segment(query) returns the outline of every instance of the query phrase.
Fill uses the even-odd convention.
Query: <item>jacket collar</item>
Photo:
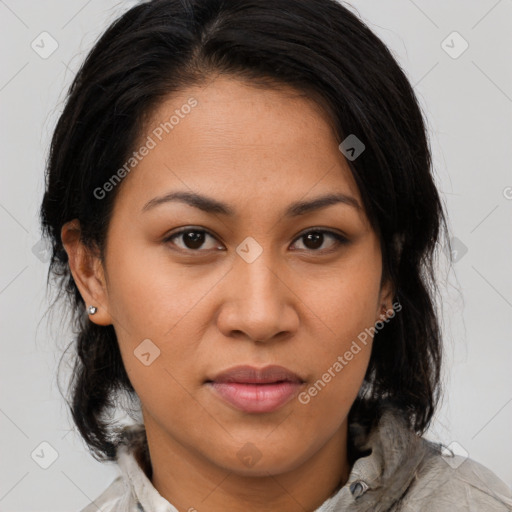
[[[377,407],[380,411],[380,418],[377,424],[369,429],[356,419],[349,426],[350,439],[359,456],[354,463],[347,482],[336,496],[344,506],[352,505],[353,512],[383,512],[388,510],[403,497],[411,483],[419,466],[426,456],[436,450],[434,445],[412,431],[402,411],[389,403],[384,401]]]
[[[333,510],[345,509],[356,512],[385,512],[404,495],[414,477],[416,470],[426,455],[433,450],[433,445],[416,434],[409,428],[402,411],[383,401],[379,406],[380,418],[374,426],[365,424],[354,415],[349,423],[350,448],[354,458],[348,481],[331,496],[316,512],[327,512]],[[140,503],[144,510],[173,512],[176,510],[156,491],[151,482],[151,466],[144,425],[138,424],[124,427],[117,451],[117,461],[125,480],[131,489],[134,499]]]

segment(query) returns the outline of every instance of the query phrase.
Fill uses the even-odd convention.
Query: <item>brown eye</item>
[[[335,232],[324,230],[311,230],[305,233],[304,233],[297,238],[297,240],[302,239],[306,250],[311,250],[315,252],[323,252],[318,250],[325,242],[329,238],[334,241],[330,248],[324,249],[328,252],[344,244],[348,243],[348,240],[343,236]]]
[[[206,252],[213,249],[226,250],[215,242],[216,238],[204,229],[186,228],[172,234],[164,239],[164,243],[169,243],[175,246],[180,250],[194,252]],[[342,245],[349,243],[349,240],[340,234],[329,230],[315,229],[302,234],[296,240],[303,240],[304,249],[300,248],[296,250],[302,250],[316,252],[332,252]],[[209,237],[212,241],[209,247],[205,247]],[[322,248],[329,239],[331,242],[327,248]]]
[[[181,249],[199,252],[204,252],[199,250],[205,243],[209,236],[212,240],[216,239],[206,231],[201,229],[187,228],[171,235],[164,240],[165,243],[171,243]],[[175,243],[175,240],[180,240],[181,244]],[[218,247],[218,244],[213,244],[212,248]]]

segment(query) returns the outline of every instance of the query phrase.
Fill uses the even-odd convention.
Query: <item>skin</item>
[[[235,365],[282,365],[305,378],[302,391],[311,387],[364,330],[382,318],[382,306],[391,307],[392,285],[380,286],[382,269],[380,244],[366,217],[358,190],[327,117],[317,104],[289,89],[262,89],[229,77],[216,77],[208,86],[189,88],[160,104],[141,140],[192,96],[198,103],[122,181],[108,232],[105,263],[79,243],[79,221],[68,222],[61,231],[72,273],[86,305],[93,304],[99,309],[89,321],[114,326],[126,371],[141,401],[153,468],[152,485],[180,511],[314,511],[347,480],[350,470],[347,455],[347,415],[361,385],[371,354],[371,340],[307,405],[294,398],[272,413],[245,413],[222,401],[203,381]],[[141,212],[147,201],[174,190],[201,193],[226,203],[237,212],[233,218],[207,213],[181,202],[169,202]],[[360,209],[340,203],[288,219],[282,213],[292,202],[308,200],[337,191],[357,199]],[[263,252],[250,264],[235,251],[246,237],[253,237]],[[147,367],[133,352],[144,339],[149,339],[161,352]],[[190,244],[182,235],[166,242],[164,238],[183,228],[207,230],[203,244]],[[330,230],[345,236],[350,242],[340,245],[328,233],[315,244],[302,235],[313,228]],[[250,466],[238,455],[248,451],[260,459]]]

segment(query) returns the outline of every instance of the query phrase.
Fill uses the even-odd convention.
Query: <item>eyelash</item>
[[[327,235],[335,240],[335,248],[326,250],[312,249],[305,249],[306,251],[316,253],[330,253],[349,243],[348,239],[342,235],[333,231],[318,228],[316,229],[311,229],[298,236],[294,241],[295,242],[311,233],[315,233]],[[173,239],[177,238],[182,235],[189,232],[200,233],[204,233],[215,239],[213,235],[206,230],[197,228],[185,228],[166,237],[163,241],[165,243],[171,243]],[[208,251],[198,249],[180,248],[178,247],[179,250],[191,253],[195,253],[208,252]]]

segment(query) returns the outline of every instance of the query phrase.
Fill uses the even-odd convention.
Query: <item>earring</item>
[[[382,305],[381,309],[382,315],[380,315],[384,317],[384,319],[387,319],[387,309],[386,305]]]
[[[88,308],[88,314],[93,315],[97,312],[97,308],[95,306],[91,305]]]

